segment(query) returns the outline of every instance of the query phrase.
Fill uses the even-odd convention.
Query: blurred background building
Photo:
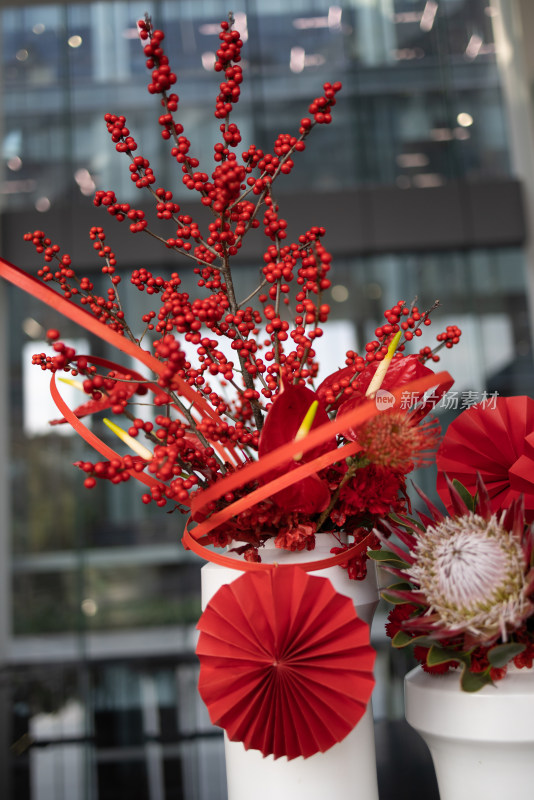
[[[278,184],[280,208],[296,235],[316,223],[328,228],[327,246],[335,255],[330,365],[342,365],[344,351],[370,339],[383,311],[398,299],[417,300],[423,309],[440,299],[431,332],[458,323],[465,339],[442,365],[455,375],[459,402],[478,393],[533,394],[532,356],[534,256],[531,238],[534,183],[531,118],[533,6],[528,0],[343,0],[232,0],[231,7],[243,36],[246,82],[236,115],[244,141],[270,150],[278,132],[294,132],[325,81],[343,81],[332,125],[315,131],[289,179]],[[77,437],[46,422],[58,414],[48,403],[47,381],[31,364],[31,354],[44,350],[43,333],[52,326],[79,343],[85,334],[18,290],[4,285],[0,286],[0,362],[4,373],[0,394],[0,797],[24,800],[223,800],[225,792],[221,735],[211,727],[196,692],[195,623],[199,614],[199,562],[180,548],[181,518],[144,507],[137,487],[101,485],[87,493],[73,461],[92,457]],[[40,228],[98,282],[102,280],[87,231],[93,225],[104,225],[121,269],[146,266],[157,275],[180,266],[148,237],[133,237],[90,202],[95,189],[114,189],[121,200],[139,202],[125,161],[116,154],[103,121],[104,112],[124,114],[143,154],[186,209],[191,197],[158,131],[159,102],[146,92],[146,71],[135,24],[147,11],[166,34],[166,47],[179,78],[180,118],[208,173],[217,123],[212,112],[219,81],[211,70],[220,22],[229,12],[227,0],[116,0],[48,3],[1,0],[0,7],[1,255],[21,267],[37,269],[41,261],[22,239],[24,232]],[[402,715],[401,666],[393,664],[377,630],[381,689],[374,700],[377,723]],[[254,284],[264,241],[260,233],[241,257],[238,284],[243,293]],[[142,294],[127,299],[129,318],[140,318]],[[88,339],[84,348],[114,358],[102,344]],[[184,286],[195,286],[183,265]]]

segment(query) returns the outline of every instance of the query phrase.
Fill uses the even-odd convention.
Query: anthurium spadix
[[[374,397],[384,381],[387,371],[390,365],[400,340],[402,333],[400,329],[390,342],[387,353],[383,359],[379,364],[377,369],[366,391],[366,397],[370,398]]]
[[[308,435],[310,431],[318,409],[318,401],[314,400],[310,406],[299,428],[295,437],[295,441],[300,441]],[[298,461],[302,460],[303,454],[299,453],[294,456],[294,460]]]
[[[83,383],[80,381],[74,379],[70,379],[61,377],[57,379],[60,381],[60,382],[70,386],[79,390],[83,392]]]
[[[152,452],[138,441],[138,440],[131,436],[123,429],[115,423],[105,417],[103,421],[109,429],[135,453],[145,460],[150,461],[153,457]]]
[[[313,430],[329,420],[324,406],[313,391],[303,386],[286,386],[273,403],[266,417],[259,441],[258,453],[260,457],[291,441],[300,441]],[[272,497],[276,504],[289,510],[316,513],[326,509],[330,500],[330,491],[327,484],[315,474],[287,486]],[[302,463],[310,461],[337,446],[336,439],[333,437],[325,442],[278,465],[276,469],[264,475],[263,482],[268,482],[281,474],[288,474],[288,484],[290,478],[289,473]]]

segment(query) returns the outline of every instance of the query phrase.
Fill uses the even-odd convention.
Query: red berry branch
[[[165,236],[153,229],[150,213],[117,198],[113,190],[98,189],[93,200],[119,222],[128,221],[130,233],[148,235],[181,260],[192,261],[200,294],[194,298],[182,289],[179,271],[163,276],[139,266],[130,273],[130,284],[146,295],[148,305],[142,316],[145,331],[138,340],[126,320],[118,292],[118,264],[102,227],[93,227],[88,234],[110,285],[105,296],[98,295],[90,278],[79,276],[72,260],[40,230],[25,235],[45,261],[37,274],[42,281],[56,283],[67,301],[81,304],[103,325],[153,354],[160,367],[157,378],[146,379],[125,370],[107,369],[61,343],[58,330],[49,332],[55,355],[36,354],[35,361],[43,369],[83,377],[82,390],[91,398],[76,410],[78,418],[107,409],[128,421],[122,437],[133,450],[141,438],[148,445],[116,460],[79,463],[89,489],[101,478],[118,484],[141,472],[151,479],[142,501],[188,509],[191,497],[307,432],[364,402],[382,361],[391,362],[381,385],[390,391],[433,372],[424,363],[439,360],[438,349],[458,343],[460,331],[453,326],[437,336],[439,346],[408,355],[405,347],[430,324],[430,312],[399,300],[388,312],[362,354],[349,350],[342,365],[317,387],[316,341],[323,336],[330,310],[326,301],[333,258],[324,245],[325,229],[315,224],[292,241],[274,194],[276,180],[289,175],[313,128],[330,123],[341,83],[326,83],[292,133],[279,133],[269,154],[251,144],[240,154],[241,134],[231,115],[240,99],[243,71],[240,63],[243,42],[231,18],[222,22],[213,70],[220,79],[214,112],[217,128],[212,167],[203,170],[179,119],[178,78],[164,49],[164,34],[147,17],[137,23],[150,76],[147,90],[160,98],[158,124],[162,138],[169,143],[169,158],[180,167],[183,184],[200,199],[198,217],[183,213],[170,188],[161,184],[145,155],[141,155],[123,114],[107,113],[103,119],[117,152],[127,159],[130,178],[140,192],[150,197],[154,219],[170,228]],[[380,515],[405,509],[405,476],[435,441],[435,432],[418,427],[423,414],[396,410],[394,420],[386,413],[366,433],[368,445],[298,481],[290,476],[299,465],[358,439],[351,431],[333,437],[315,450],[279,465],[280,473],[287,475],[287,488],[251,506],[209,534],[221,546],[235,539],[245,543],[245,558],[259,559],[257,548],[270,536],[289,549],[312,548],[317,530],[343,531],[361,538]],[[252,230],[267,238],[258,285],[246,298],[239,299],[232,270],[233,259]],[[199,518],[237,500],[279,474],[278,470],[234,489],[208,505]],[[144,418],[137,407],[141,399],[159,409],[154,422]],[[365,556],[351,566],[351,575],[363,577]],[[194,389],[195,402],[185,399],[184,386]]]

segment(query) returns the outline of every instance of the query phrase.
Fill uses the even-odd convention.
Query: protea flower
[[[362,446],[366,458],[369,462],[403,474],[430,462],[440,440],[441,429],[439,422],[436,418],[419,423],[403,410],[388,409],[379,413],[362,426],[358,433],[357,440]]]
[[[408,548],[408,552],[388,541],[389,554],[382,552],[381,557],[391,571],[406,583],[387,589],[386,596],[393,602],[414,604],[414,614],[402,621],[397,639],[401,646],[411,643],[431,645],[434,641],[443,652],[442,662],[451,659],[470,666],[470,654],[478,647],[490,648],[505,645],[506,662],[524,649],[524,645],[516,643],[518,631],[523,642],[526,621],[534,615],[534,570],[531,565],[532,547],[532,528],[526,526],[522,500],[518,499],[504,513],[493,513],[487,489],[479,477],[475,498],[449,482],[449,490],[455,512],[454,516],[444,516],[426,498],[430,516],[420,514],[422,525],[406,518],[394,525],[386,524],[390,534],[395,534]]]

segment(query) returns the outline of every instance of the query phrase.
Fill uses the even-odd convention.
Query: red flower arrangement
[[[146,157],[141,154],[123,115],[105,114],[105,123],[116,149],[127,161],[132,182],[153,200],[155,217],[170,225],[167,238],[152,229],[144,211],[118,199],[112,190],[98,190],[93,201],[136,235],[149,235],[192,266],[201,294],[194,299],[182,290],[178,272],[162,277],[140,267],[132,272],[129,282],[153,303],[143,315],[144,333],[138,338],[125,317],[120,299],[117,260],[101,227],[92,227],[89,234],[110,284],[106,296],[97,295],[92,279],[78,275],[71,257],[40,230],[25,235],[44,259],[36,281],[6,262],[0,263],[0,274],[147,366],[155,376],[151,378],[102,359],[78,354],[61,341],[59,330],[48,331],[55,355],[36,354],[33,362],[52,373],[51,391],[63,416],[59,423],[69,423],[104,456],[104,460],[77,462],[90,489],[101,479],[117,483],[134,478],[146,485],[143,502],[175,507],[192,516],[195,538],[223,547],[233,543],[247,560],[258,561],[264,541],[274,536],[277,546],[292,550],[313,549],[317,531],[334,533],[343,549],[342,531],[359,541],[368,536],[379,516],[407,511],[406,475],[436,447],[438,434],[435,424],[420,422],[432,406],[423,396],[428,388],[438,397],[453,383],[447,372],[436,375],[425,363],[439,361],[437,350],[457,344],[461,332],[453,325],[438,336],[434,351],[428,345],[408,356],[406,346],[430,324],[430,312],[400,301],[390,308],[362,355],[347,351],[343,365],[316,387],[318,368],[315,346],[331,311],[325,301],[332,258],[323,243],[326,229],[314,225],[290,242],[273,193],[274,182],[290,172],[313,129],[330,123],[341,83],[326,83],[293,134],[280,133],[270,154],[251,144],[239,157],[240,131],[230,117],[242,91],[241,38],[232,21],[222,22],[214,69],[221,79],[214,109],[219,131],[211,173],[203,171],[177,118],[179,99],[173,88],[177,80],[164,49],[164,36],[147,17],[137,23],[150,75],[148,91],[159,98],[161,108],[158,123],[186,187],[198,196],[207,221],[184,214],[169,188],[159,183]],[[247,235],[262,227],[267,240],[260,283],[251,297],[239,300],[230,265]],[[80,420],[87,415],[109,410],[125,422],[107,424],[129,447],[132,454],[120,455],[90,432]],[[59,396],[54,376],[58,373],[80,382],[89,399],[72,412]],[[407,412],[394,407],[378,412],[375,392],[386,392],[395,405],[404,387],[421,400]],[[135,403],[148,395],[159,412],[152,421],[141,416]],[[348,563],[352,577],[365,576],[365,554]],[[196,360],[185,354],[183,342],[195,347]],[[49,289],[53,282],[62,294]]]
[[[480,404],[466,410],[449,426],[438,452],[438,487],[449,512],[445,516],[422,495],[428,507],[428,513],[419,513],[419,520],[400,515],[382,523],[383,532],[376,534],[382,542],[393,534],[404,548],[389,540],[386,548],[371,555],[400,580],[385,591],[383,597],[395,604],[385,630],[395,647],[413,646],[413,654],[427,672],[440,673],[460,666],[462,688],[470,692],[504,677],[510,662],[519,668],[532,666],[534,659],[534,525],[532,521],[532,484],[528,467],[531,459],[528,442],[532,422],[533,400],[524,397],[498,398],[494,408]],[[524,474],[525,495],[509,487],[514,475]],[[468,480],[468,487],[459,481]]]

